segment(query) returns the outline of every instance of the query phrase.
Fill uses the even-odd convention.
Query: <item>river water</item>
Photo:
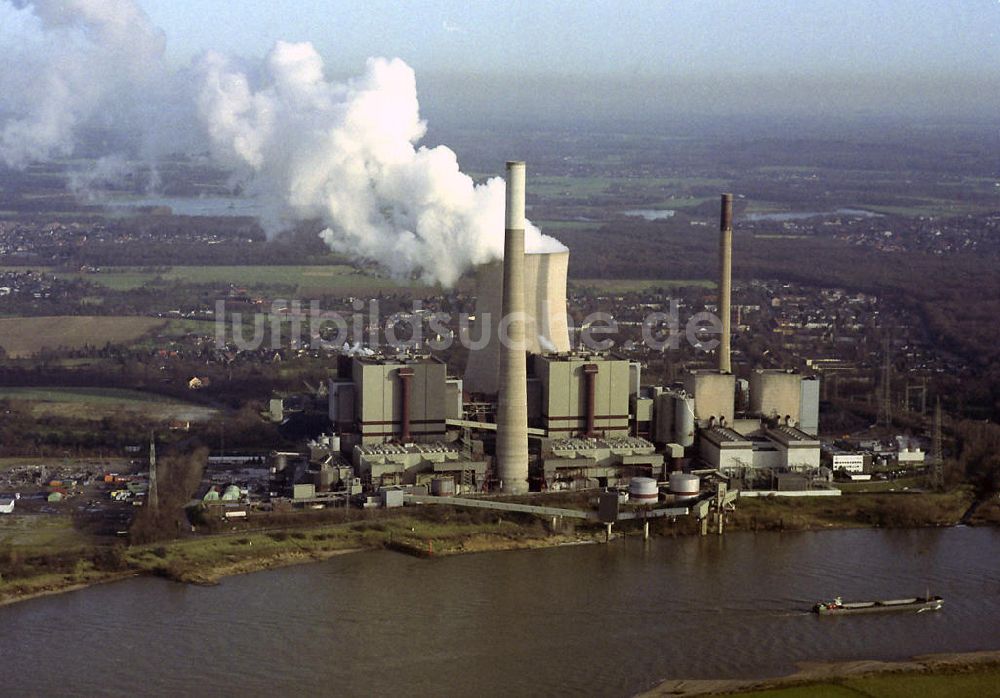
[[[64,694],[230,695],[303,694],[348,695],[629,695],[669,678],[757,677],[792,671],[797,660],[900,659],[923,653],[1000,649],[1000,529],[955,528],[894,531],[854,530],[811,533],[731,533],[721,537],[615,541],[611,544],[423,559],[387,552],[349,554],[323,562],[229,578],[217,587],[192,587],[145,577],[0,608],[0,693],[6,696]],[[847,600],[922,595],[927,588],[946,599],[944,610],[932,613],[820,618],[805,611],[814,601],[842,594]]]

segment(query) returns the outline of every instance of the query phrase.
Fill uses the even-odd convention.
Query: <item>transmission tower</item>
[[[155,438],[155,434],[151,433],[149,451],[149,483],[147,495],[147,504],[154,513],[158,507],[158,498],[157,475],[156,461]]]
[[[890,347],[889,338],[884,339],[883,352],[883,364],[881,374],[881,383],[879,393],[879,401],[878,424],[887,428],[892,428],[892,418],[891,370],[890,355]]]
[[[942,414],[940,398],[939,396],[936,401],[933,424],[933,428],[930,469],[930,484],[933,489],[941,489],[944,483],[943,476],[943,456],[942,433]]]
[[[907,412],[917,411],[913,408],[916,401],[920,415],[926,415],[927,389],[927,384],[925,380],[918,384],[907,384],[905,387],[905,408]],[[910,396],[914,395],[918,396],[916,400]]]

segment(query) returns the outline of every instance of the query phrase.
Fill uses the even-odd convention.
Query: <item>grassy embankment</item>
[[[939,493],[846,493],[838,497],[797,498],[791,497],[741,498],[728,519],[729,530],[781,530],[796,531],[867,527],[906,528],[955,525],[972,503],[973,495],[966,489],[957,489],[949,492]],[[998,506],[985,508],[977,520],[978,523],[997,523],[995,517]]]
[[[512,515],[435,505],[401,510],[369,512],[334,510],[297,514],[284,525],[280,516],[269,518],[264,529],[192,534],[177,540],[126,547],[120,542],[92,540],[74,529],[68,516],[57,526],[58,517],[12,517],[0,523],[0,569],[5,574],[0,584],[0,603],[138,574],[152,574],[184,582],[213,583],[226,576],[326,558],[349,551],[387,548],[418,555],[447,555],[473,552],[536,548],[604,540],[602,526],[565,522],[554,532],[545,521],[525,515]],[[789,498],[741,499],[727,522],[728,531],[802,531],[868,527],[901,528],[955,525],[968,507],[972,494],[960,490],[942,494],[861,494],[809,499]],[[694,535],[699,528],[694,518],[684,517],[673,523],[660,518],[650,523],[653,535]],[[1000,504],[995,500],[979,509],[973,523],[1000,525]],[[639,535],[640,523],[621,523],[615,530],[622,535]],[[16,520],[34,519],[18,533],[11,528]]]
[[[141,574],[150,574],[190,583],[214,583],[227,576],[327,558],[350,551],[387,548],[418,555],[447,555],[471,552],[534,548],[597,540],[597,530],[551,532],[540,520],[434,507],[384,512],[331,511],[325,519],[335,518],[339,521],[191,536],[171,541],[125,547],[122,543],[97,543],[74,531],[67,519],[62,526],[51,525],[50,534],[42,537],[36,528],[20,536],[12,535],[10,518],[0,530],[0,544],[0,570],[5,571],[0,586],[0,604],[30,597]],[[18,517],[40,520],[44,517]]]
[[[986,652],[928,655],[900,662],[862,661],[803,664],[798,672],[789,676],[759,680],[670,680],[644,694],[644,698],[667,696],[737,695],[760,698],[836,698],[855,696],[867,696],[871,698],[900,698],[921,695],[949,698],[965,698],[971,696],[997,696],[1000,692],[1000,652]]]

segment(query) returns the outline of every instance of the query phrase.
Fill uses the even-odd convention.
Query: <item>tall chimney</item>
[[[510,495],[528,492],[527,389],[524,294],[525,163],[509,161],[506,165],[506,209],[503,269],[501,330],[506,326],[506,333],[501,331],[497,339],[501,341],[500,354],[496,452],[501,491]]]
[[[732,232],[733,198],[732,193],[721,194],[720,241],[719,312],[722,320],[722,334],[719,349],[719,371],[723,373],[731,373],[731,288],[732,266]]]

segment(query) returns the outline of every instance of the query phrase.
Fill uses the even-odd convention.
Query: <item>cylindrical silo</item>
[[[654,405],[655,415],[654,441],[658,443],[666,443],[674,441],[675,424],[674,411],[674,397],[669,393],[661,393],[656,396]]]
[[[674,399],[674,414],[675,442],[686,448],[694,445],[695,427],[695,403],[693,398],[687,395],[677,394]]]

